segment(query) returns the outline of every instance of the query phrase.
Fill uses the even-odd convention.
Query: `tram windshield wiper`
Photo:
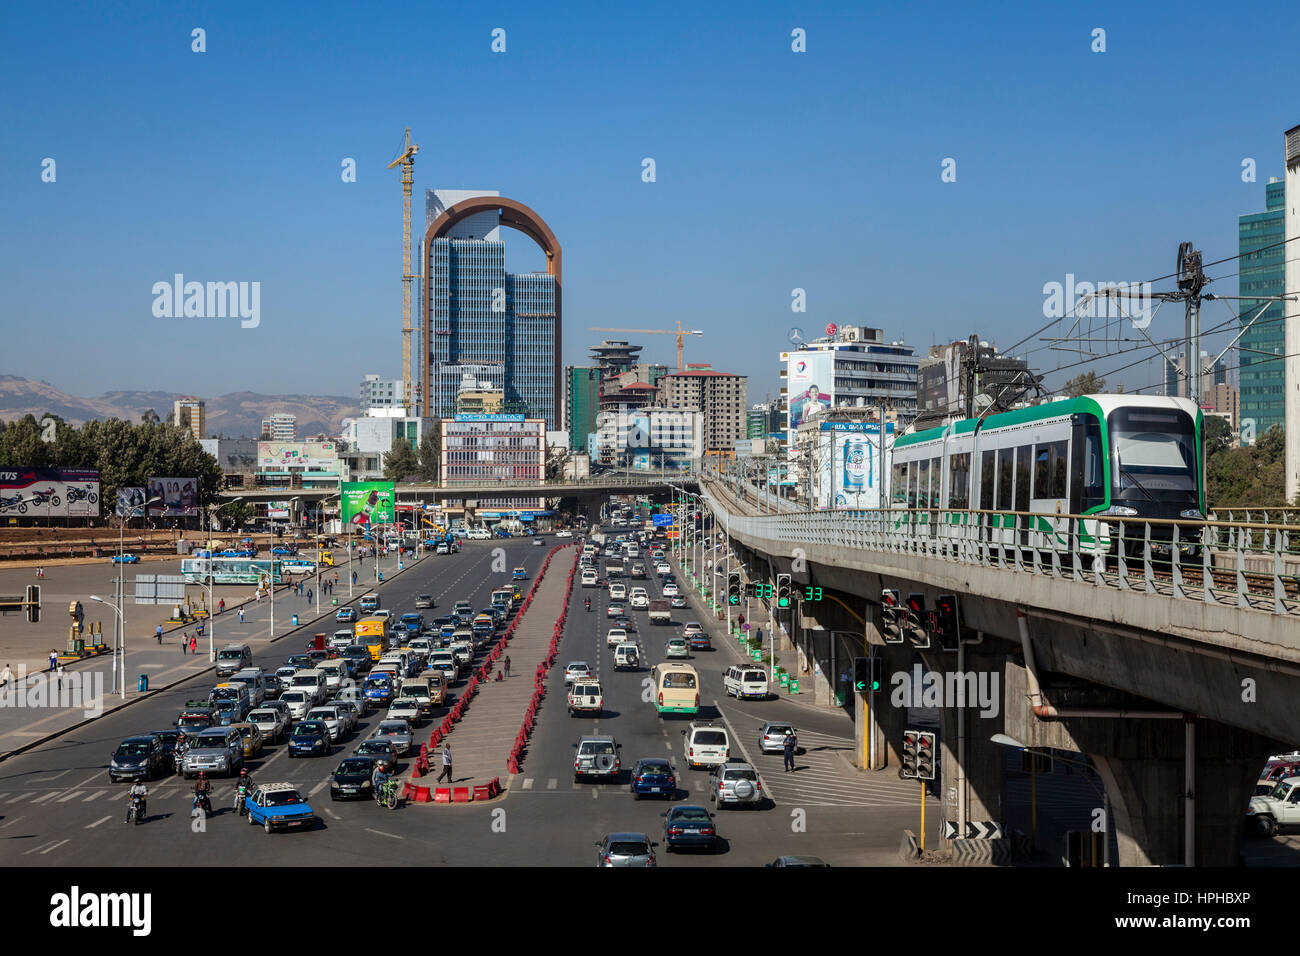
[[[1121,463],[1119,468],[1121,475],[1127,475],[1128,479],[1152,502],[1156,500],[1130,470]]]

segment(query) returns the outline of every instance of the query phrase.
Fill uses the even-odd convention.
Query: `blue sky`
[[[423,190],[433,186],[494,188],[529,205],[549,222],[564,247],[564,363],[584,362],[594,326],[669,328],[676,319],[706,335],[687,344],[687,359],[750,375],[751,400],[777,392],[778,354],[792,325],[812,334],[829,322],[872,325],[919,348],[972,333],[1007,347],[1042,325],[1045,281],[1149,279],[1170,273],[1179,241],[1195,240],[1208,261],[1237,253],[1237,215],[1263,210],[1266,178],[1281,174],[1281,132],[1300,121],[1292,33],[1279,15],[1247,16],[1226,4],[856,4],[755,2],[698,9],[692,4],[115,4],[65,9],[10,7],[0,42],[3,307],[0,371],[43,379],[80,395],[121,388],[353,394],[363,372],[400,373],[400,174],[385,169],[408,125],[417,141],[415,229],[423,231]],[[261,282],[261,326],[243,330],[236,319],[155,319],[151,287],[179,272],[194,280]],[[525,237],[507,231],[512,269],[540,266]],[[672,337],[646,336],[644,357],[674,363]],[[1181,335],[1182,312],[1163,311],[1151,329],[1159,337]],[[1121,376],[1132,387],[1160,380],[1154,361]],[[1072,357],[1043,349],[1030,358],[1044,372]],[[807,313],[791,313],[791,289],[806,289]],[[206,29],[207,53],[191,52],[192,28]],[[356,159],[358,182],[341,182],[341,161]],[[1257,183],[1241,182],[1244,157],[1258,162]],[[793,28],[806,29],[807,53],[791,52]],[[57,161],[57,182],[41,182],[43,158]],[[657,182],[641,181],[642,158],[655,159]],[[941,161],[956,159],[956,182],[941,182]],[[506,53],[490,51],[495,27],[506,29]],[[1096,27],[1106,30],[1106,53],[1090,51]],[[1216,304],[1206,325],[1229,318]],[[1099,361],[1103,374],[1129,358]],[[1236,295],[1235,278],[1215,290]]]

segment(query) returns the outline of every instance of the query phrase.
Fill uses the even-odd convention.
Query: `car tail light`
[[[756,790],[761,792],[762,788],[761,782],[756,782]]]
[[[693,747],[688,749],[688,756],[693,758],[694,754]]]
[[[723,791],[724,787],[723,781],[719,781],[718,786],[718,788],[719,792]]]
[[[661,691],[658,696],[658,703],[661,708],[664,702],[664,697]]]
[[[682,828],[678,827],[674,827],[669,829],[669,834],[675,835],[679,835],[684,832]]]
[[[697,691],[694,700],[694,705],[697,709],[700,701],[700,697]]]
[[[603,863],[608,865],[612,865],[612,860],[610,854],[605,854],[603,858]]]
[[[714,835],[715,832],[713,828],[702,828],[700,832],[704,835]]]

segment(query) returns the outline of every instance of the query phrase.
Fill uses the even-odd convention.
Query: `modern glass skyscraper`
[[[457,392],[467,371],[504,389],[506,406],[527,408],[528,417],[544,419],[549,430],[559,427],[556,367],[559,333],[557,276],[543,273],[511,274],[505,270],[505,244],[499,237],[502,218],[497,211],[481,209],[458,220],[454,218],[457,209],[467,208],[466,202],[497,196],[494,192],[430,190],[425,198],[429,228],[438,220],[451,221],[441,234],[427,238],[429,416],[444,419],[455,414]],[[508,200],[501,200],[502,206],[519,206]]]
[[[1240,342],[1240,418],[1243,444],[1251,443],[1274,425],[1285,425],[1284,388],[1284,364],[1281,357],[1285,352],[1284,302],[1275,302],[1268,305],[1264,312],[1244,334]],[[1239,250],[1240,256],[1239,295],[1243,297],[1240,306],[1244,324],[1263,303],[1250,297],[1282,295],[1284,290],[1286,249],[1281,244],[1284,239],[1284,181],[1273,179],[1266,186],[1266,212],[1239,216]],[[1263,352],[1279,356],[1274,359]]]
[[[597,432],[597,417],[599,410],[600,389],[602,370],[598,367],[571,366],[567,368],[565,426],[569,433],[570,450],[581,452],[587,451],[588,435]]]

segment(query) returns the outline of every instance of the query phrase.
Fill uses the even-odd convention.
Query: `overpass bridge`
[[[958,823],[1000,821],[1004,749],[990,740],[999,733],[1029,746],[1088,753],[1104,785],[1121,864],[1237,865],[1247,803],[1266,758],[1300,742],[1300,553],[1300,526],[1242,520],[1198,522],[1198,539],[1154,522],[1121,523],[1126,546],[1111,555],[1090,553],[1089,525],[1074,516],[1057,517],[1055,547],[1025,547],[1041,524],[1022,514],[1008,530],[1003,517],[968,511],[963,525],[947,512],[912,510],[806,512],[767,498],[735,473],[703,479],[701,499],[754,578],[767,581],[787,571],[797,583],[818,585],[835,599],[811,606],[797,601],[789,631],[798,640],[826,630],[831,634],[805,643],[827,673],[825,698],[854,656],[883,656],[885,679],[880,693],[850,702],[873,771],[895,764],[907,716],[906,702],[916,663],[943,679],[933,684],[941,709],[941,797],[945,818]],[[961,613],[961,644],[948,652],[924,636],[886,633],[881,605],[882,590],[924,595],[930,608],[939,594],[957,594]],[[986,708],[961,693],[982,681],[1001,690],[996,708]]]

